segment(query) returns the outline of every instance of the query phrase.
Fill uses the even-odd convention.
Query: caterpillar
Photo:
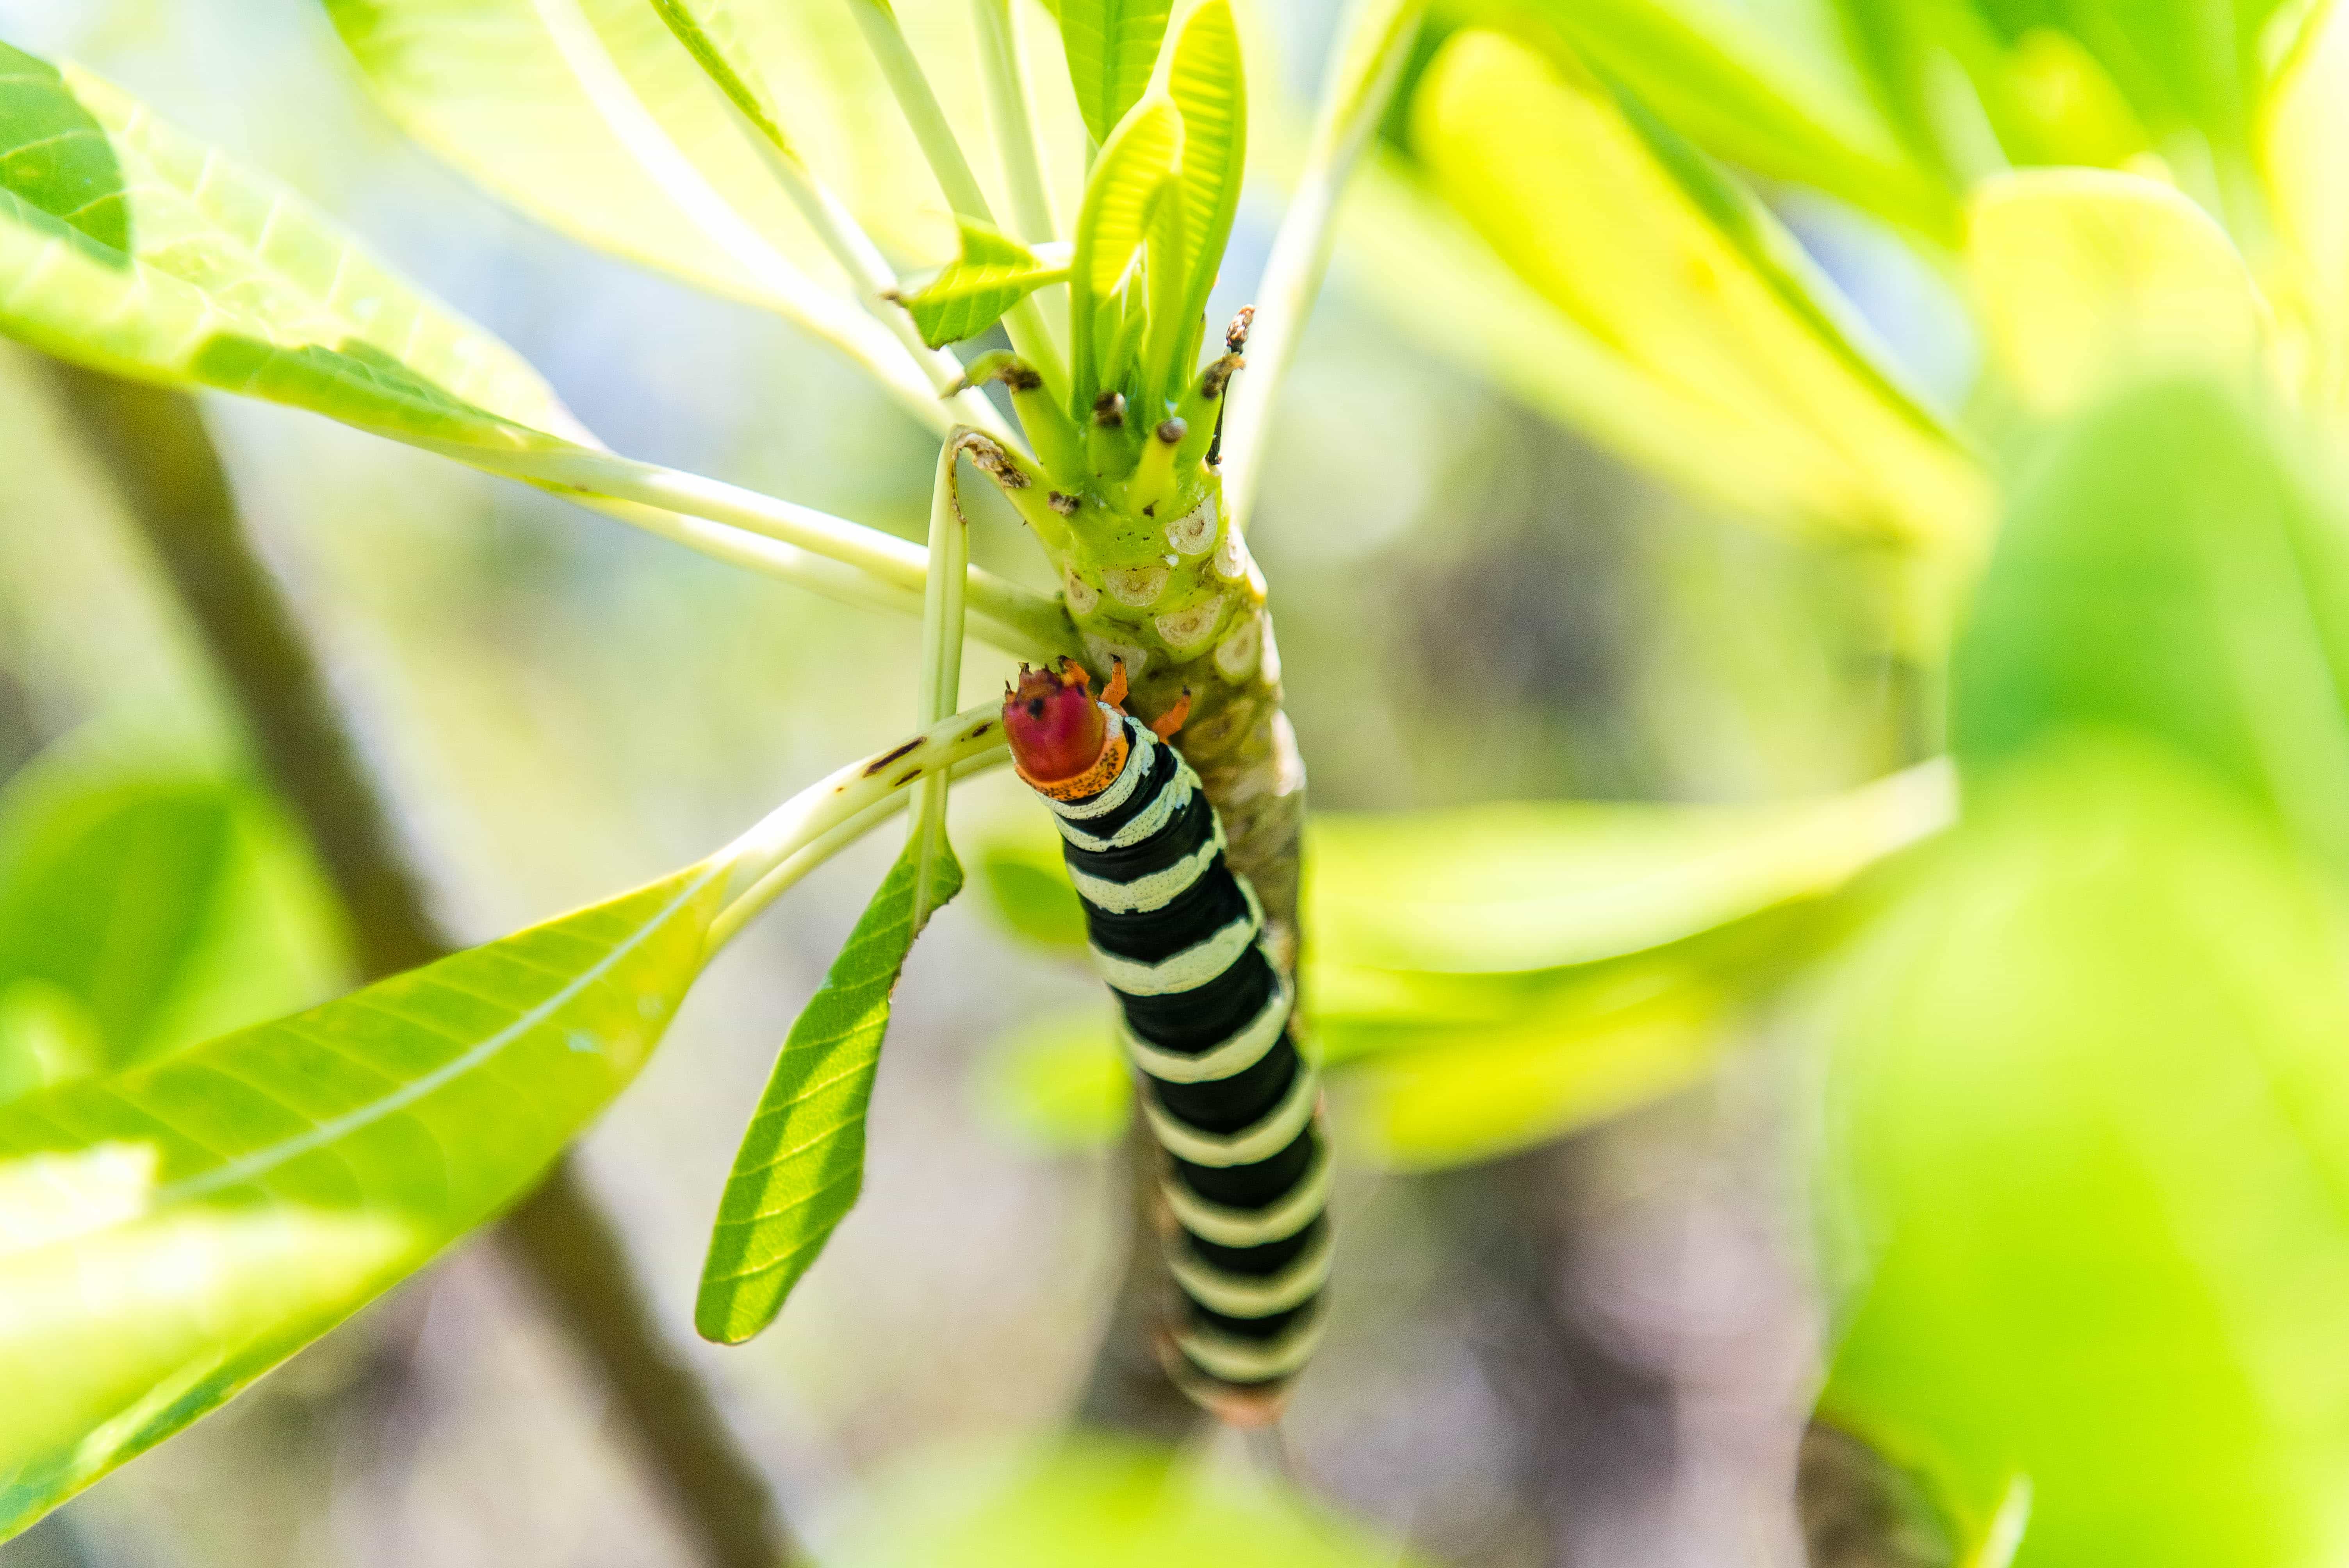
[[[1126,682],[1122,662],[1099,699],[1083,670],[1063,658],[1056,670],[1027,669],[1005,696],[1004,722],[1017,772],[1052,809],[1071,877],[1083,906],[1092,958],[1123,1010],[1122,1041],[1139,1080],[1142,1110],[1164,1157],[1159,1183],[1166,1260],[1180,1299],[1158,1348],[1171,1377],[1197,1401],[1235,1425],[1261,1425],[1274,1418],[1323,1332],[1332,1233],[1325,1212],[1330,1170],[1315,1071],[1297,1049],[1291,979],[1266,944],[1263,910],[1251,885],[1226,863],[1224,830],[1196,775],[1170,742],[1188,710],[1188,696],[1148,727],[1122,711]]]

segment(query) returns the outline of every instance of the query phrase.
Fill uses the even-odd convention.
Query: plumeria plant
[[[1784,985],[1828,1022],[1822,1264],[1838,1316],[1801,1491],[1816,1553],[1858,1539],[1885,1561],[2320,1563],[2338,1556],[2348,1417],[2338,1029],[2348,539],[2333,488],[2349,269],[2349,27],[2333,6],[2002,6],[1853,0],[1787,30],[1692,0],[1359,0],[1301,131],[1265,90],[1251,12],[1230,2],[844,0],[846,23],[814,6],[711,0],[325,0],[370,88],[407,131],[517,206],[588,242],[780,314],[865,369],[939,441],[926,544],[604,447],[513,352],[395,274],[304,201],[74,66],[0,56],[0,329],[116,377],[274,400],[502,475],[755,573],[918,623],[924,658],[905,741],[818,779],[711,856],[647,886],[294,1016],[127,1065],[62,1056],[0,1090],[0,1532],[177,1431],[509,1205],[636,1071],[709,957],[810,870],[911,807],[905,850],[786,1042],[718,1210],[696,1324],[730,1343],[762,1329],[854,1202],[890,990],[923,922],[962,886],[947,817],[954,780],[1006,759],[999,702],[957,710],[966,649],[1079,669],[1174,734],[1257,897],[1362,1154],[1409,1170],[1478,1161],[1699,1079],[1757,998]],[[1744,810],[1557,806],[1316,824],[1311,877],[1299,877],[1305,768],[1285,718],[1268,584],[1247,547],[1278,390],[1332,252],[1407,333],[1713,505],[1801,532],[1870,573],[1887,703],[1881,779],[1836,800]],[[1085,1413],[1165,1436],[1180,1404],[1120,1309]],[[1251,312],[1207,315],[1248,173],[1288,199]],[[973,484],[1000,495],[1042,552],[1041,592],[970,565],[963,497]],[[988,874],[1025,930],[1070,942],[1074,903],[1053,867],[1002,855]],[[1988,348],[1983,373],[1929,365],[1932,326]]]

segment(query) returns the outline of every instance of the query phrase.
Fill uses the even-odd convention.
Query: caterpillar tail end
[[[1157,1340],[1157,1353],[1169,1379],[1195,1404],[1225,1424],[1245,1431],[1269,1428],[1282,1418],[1297,1381],[1294,1375],[1262,1383],[1242,1385],[1226,1382],[1202,1371],[1182,1350],[1172,1331],[1162,1331]]]

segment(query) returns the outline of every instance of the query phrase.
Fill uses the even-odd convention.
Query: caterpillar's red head
[[[1063,658],[1056,670],[1033,670],[1023,665],[1018,686],[1007,690],[1003,711],[1006,736],[1020,775],[1032,786],[1057,799],[1076,799],[1096,792],[1116,778],[1127,752],[1123,726],[1112,727],[1089,688],[1089,677],[1081,667]]]

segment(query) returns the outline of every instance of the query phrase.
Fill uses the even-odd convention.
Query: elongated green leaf
[[[792,1027],[739,1150],[720,1203],[696,1305],[696,1327],[706,1338],[740,1344],[767,1327],[860,1192],[863,1171],[864,1120],[895,985],[917,932],[913,922],[916,846],[909,844],[864,913],[819,989]],[[935,863],[926,907],[934,913],[960,891],[964,874],[949,846]]]
[[[108,1470],[179,1430],[516,1198],[643,1063],[700,966],[722,880],[718,867],[695,867],[620,897],[371,986],[306,1013],[224,1037],[129,1072],[72,1084],[0,1108],[0,1537],[14,1532]]]
[[[2017,493],[1952,665],[1951,737],[1963,764],[1989,769],[2066,729],[2133,729],[2187,752],[2288,826],[2310,852],[2347,872],[2349,865],[2349,519],[2280,452],[2249,407],[2215,387],[2189,383],[2138,389],[2075,421],[2054,442]]]
[[[1659,969],[1619,977],[1616,985],[1568,985],[1560,1003],[1526,1008],[1506,1020],[1395,1031],[1376,1048],[1334,1068],[1330,1078],[1350,1132],[1364,1140],[1371,1156],[1392,1169],[1423,1171],[1475,1162],[1536,1146],[1696,1083],[1713,1068],[1729,1034],[1730,995],[1702,972]]]
[[[1495,33],[1456,34],[1429,67],[1413,104],[1413,141],[1441,191],[1531,288],[1618,355],[1629,369],[1780,453],[1775,464],[1811,498],[1814,521],[1865,535],[1949,545],[1979,536],[1988,491],[1973,462],[1885,367],[1886,360],[1840,298],[1761,206],[1638,106],[1586,71],[1564,69]]]
[[[1181,174],[1184,189],[1185,285],[1181,318],[1186,327],[1204,311],[1237,214],[1242,186],[1246,150],[1246,91],[1240,44],[1227,0],[1209,0],[1190,14],[1176,44],[1168,77],[1168,90],[1182,113],[1183,128]]]
[[[111,87],[69,67],[59,69],[0,45],[0,329],[57,355],[129,377],[176,385],[205,385],[295,404],[406,439],[510,449],[558,443],[544,432],[576,428],[536,374],[509,349],[391,274],[288,189],[244,169],[175,129]],[[54,153],[59,143],[88,149],[68,160]]]
[[[1956,238],[1958,211],[1953,191],[1910,156],[1856,86],[1806,61],[1747,10],[1705,0],[1516,0],[1481,7],[1500,23],[1523,9],[1560,29],[1593,60],[1710,153],[1772,178],[1811,185],[1887,219],[1945,242]],[[1529,29],[1528,42],[1540,43],[1539,29]]]
[[[934,348],[975,337],[994,325],[1011,307],[1036,289],[1067,280],[1068,267],[1047,265],[1021,242],[972,219],[958,218],[962,246],[959,257],[916,291],[901,296],[901,303],[913,316],[925,342]]]
[[[654,9],[712,82],[744,117],[780,151],[789,154],[792,147],[757,65],[741,45],[733,10],[721,0],[651,0]]]
[[[1927,766],[1844,796],[1789,805],[1709,808],[1611,802],[1516,803],[1386,817],[1317,815],[1306,863],[1305,917],[1321,965],[1438,973],[1513,973],[1594,962],[1674,942],[1778,903],[1828,892],[1880,859],[1940,830],[1955,811],[1945,769]]]
[[[2278,1568],[2336,1559],[2349,1543],[2339,1500],[2349,1471],[2349,1356],[2338,1328],[2349,1285],[2349,991],[2338,956],[2348,933],[2334,892],[2233,793],[2163,748],[2106,738],[2092,743],[2053,738],[1969,793],[1969,821],[1930,853],[1930,868],[1847,978],[1837,1011],[1828,1123],[1837,1133],[1827,1212],[1849,1216],[1830,1259],[1853,1291],[1822,1408],[1833,1420],[1931,1475],[1972,1534],[2027,1480],[2031,1503],[2016,1568],[2088,1564]]]
[[[1061,0],[1058,15],[1071,79],[1086,128],[1096,143],[1106,143],[1112,132],[1148,88],[1170,15],[1169,0]]]
[[[2021,171],[1984,181],[1970,203],[1966,255],[1990,343],[2027,405],[2043,415],[2070,412],[2103,391],[2149,374],[2197,367],[2229,374],[2248,384],[2256,373],[2266,311],[2242,259],[2218,223],[2175,188],[2127,173],[2069,169]]]

